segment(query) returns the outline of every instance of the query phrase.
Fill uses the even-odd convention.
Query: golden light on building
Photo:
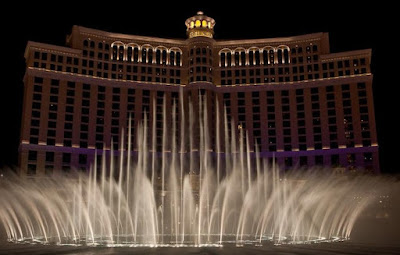
[[[215,20],[205,15],[204,14],[204,13],[199,11],[196,15],[186,20],[187,34],[189,38],[200,37],[204,37],[213,38],[213,34],[214,34],[213,28],[215,25]]]

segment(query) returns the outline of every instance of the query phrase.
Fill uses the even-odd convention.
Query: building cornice
[[[164,43],[173,45],[186,46],[186,40],[180,39],[169,39],[154,37],[145,36],[131,35],[124,34],[118,33],[114,33],[100,30],[78,26],[74,26],[72,30],[75,30],[79,33],[90,37],[91,36],[99,38],[103,40],[111,41],[115,41],[119,40],[125,43],[128,43],[132,41],[136,42],[139,41],[146,43]]]
[[[47,52],[59,54],[70,55],[76,57],[80,56],[82,51],[78,49],[74,49],[69,47],[58,46],[49,44],[41,43],[30,41],[28,41],[25,51],[24,55],[25,59],[27,59],[29,55],[29,51],[32,49],[37,49],[41,51],[45,51]]]
[[[119,40],[125,43],[135,42],[139,41],[145,43],[161,43],[174,45],[179,46],[185,46],[192,41],[189,39],[170,39],[155,37],[144,36],[123,34],[104,31],[75,25],[73,28],[73,32],[90,37],[94,37],[98,38],[102,40],[111,41],[115,41]],[[276,45],[285,44],[290,43],[290,44],[319,41],[327,38],[328,34],[323,32],[315,33],[295,36],[257,39],[223,40],[217,40],[213,43],[215,47],[226,47],[242,45],[267,44]]]
[[[370,58],[371,56],[372,50],[370,49],[366,49],[362,50],[348,51],[344,52],[334,53],[322,55],[320,55],[320,58],[322,62],[330,61],[335,60],[344,59],[348,59],[350,58],[364,56]]]
[[[218,47],[243,45],[266,44],[270,44],[277,45],[287,43],[292,43],[290,44],[309,42],[317,41],[322,40],[326,35],[327,37],[327,33],[320,32],[322,33],[316,33],[296,36],[286,37],[268,38],[260,39],[256,39],[234,40],[217,40],[214,46]]]

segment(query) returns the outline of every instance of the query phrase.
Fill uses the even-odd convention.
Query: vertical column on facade
[[[238,122],[238,103],[237,101],[238,99],[236,91],[235,93],[231,93],[231,124],[233,121],[233,126],[231,126],[231,131],[232,129],[234,133],[235,132],[236,137],[238,137],[238,126],[237,128]],[[231,152],[234,153],[236,152]],[[228,125],[230,125],[229,123]]]
[[[224,112],[223,97],[223,93],[215,93],[215,123],[213,123],[213,124],[215,128],[215,152],[218,152],[217,143],[219,143],[219,148],[220,152],[222,151],[226,151],[225,146],[224,148],[225,143],[223,138],[224,136]],[[219,118],[219,126],[217,126],[217,118]],[[218,142],[217,140],[218,136],[220,138]],[[218,104],[218,109],[217,107]],[[219,136],[218,134],[219,131]]]
[[[312,108],[311,105],[311,96],[310,94],[311,92],[309,88],[305,88],[307,89],[304,89],[304,101],[306,129],[306,139],[307,151],[313,151],[314,149],[314,140],[313,133],[314,135],[313,126]],[[311,158],[307,152],[307,165],[308,165],[311,160]]]
[[[338,145],[339,149],[347,148],[346,147],[346,142],[344,126],[344,120],[343,105],[343,101],[341,89],[340,85],[336,85],[334,86],[335,100],[336,121],[337,127]]]
[[[297,107],[296,94],[296,90],[292,89],[290,90],[289,91],[289,97],[290,111],[291,133],[291,137],[292,151],[299,151],[298,131],[297,114]]]
[[[216,84],[220,85],[221,83],[221,68],[219,64],[220,64],[220,60],[219,49],[215,48],[212,48],[212,54],[213,62],[212,60],[213,66],[213,83]]]
[[[252,93],[251,91],[245,93],[245,99],[246,119],[246,127],[245,129],[248,134],[249,143],[250,149],[250,151],[254,151],[254,147],[253,128],[253,113],[252,106],[253,108],[252,99]],[[244,135],[246,135],[245,132]]]
[[[283,123],[282,112],[281,91],[275,91],[275,110],[276,130],[276,151],[279,153],[284,151],[283,138]],[[279,166],[284,164],[284,157],[277,156],[276,160]]]
[[[366,84],[366,88],[368,109],[368,113],[370,134],[371,144],[375,149],[372,156],[373,156],[373,162],[372,162],[375,173],[379,173],[380,171],[379,157],[378,146],[377,132],[376,127],[376,123],[373,96],[372,84],[372,80],[369,80]]]
[[[108,150],[112,149],[113,143],[111,143],[112,136],[111,135],[111,128],[112,110],[113,112],[112,105],[112,101],[113,91],[112,93],[113,87],[111,86],[106,86],[105,89],[105,102],[106,108],[105,106],[104,123],[104,134],[105,148],[102,149],[104,150]]]
[[[330,145],[330,139],[329,135],[330,133],[329,126],[327,100],[326,88],[324,85],[319,91],[320,102],[319,100],[320,108],[321,130],[322,131],[321,135],[322,139],[322,149],[321,153],[323,158],[323,160],[322,164],[325,166],[330,166],[330,156],[326,155],[325,152],[329,149]],[[320,72],[321,70],[323,68],[320,68]]]
[[[374,106],[373,95],[372,82],[370,79],[367,83],[366,81],[366,90],[367,96],[368,102],[367,100],[368,108],[368,113],[370,134],[371,144],[372,146],[376,146],[378,145],[377,132],[376,127]]]
[[[329,132],[330,134],[329,128],[327,104],[326,87],[322,87],[319,91],[319,95],[320,115],[321,124],[322,148],[323,151],[330,147],[329,136]],[[328,165],[326,161],[326,155],[323,155],[323,163],[324,165]]]
[[[157,130],[156,133],[153,133],[153,125],[155,125],[157,124],[153,121],[157,114],[157,92],[156,90],[152,90],[151,92],[150,90],[150,101],[148,117],[149,121],[147,122],[149,123],[148,130],[148,145],[149,151],[153,152],[152,142],[153,140],[154,135],[156,140],[157,138],[157,134],[156,136]],[[128,136],[126,135],[125,136],[128,140]],[[127,117],[127,122],[129,119],[129,117]],[[124,90],[124,93],[126,93],[126,90]],[[127,130],[129,129],[124,129]]]
[[[32,76],[27,76],[24,91],[23,110],[21,124],[21,137],[20,141],[23,143],[29,143],[30,137],[30,130],[32,114],[32,110],[33,92],[34,77]],[[40,126],[39,135],[43,128],[44,127]],[[44,96],[42,91],[42,100]],[[43,88],[44,90],[44,86],[43,84]],[[22,164],[19,165],[23,166]],[[40,125],[42,124],[41,122]]]
[[[368,109],[368,113],[370,134],[371,144],[375,149],[372,156],[373,156],[373,162],[372,162],[375,173],[379,173],[380,171],[379,159],[378,144],[376,125],[376,123],[374,107],[373,95],[372,84],[372,79],[366,82],[366,88]]]
[[[20,166],[19,173],[21,175],[27,175],[28,155],[28,149],[26,149],[25,144],[30,144],[30,132],[32,113],[33,90],[34,76],[27,76],[25,85],[24,90],[23,111],[22,115],[23,117],[21,121],[21,130],[20,147],[19,166]],[[44,126],[40,126],[39,133],[39,137],[42,131]],[[41,120],[39,125],[44,125]],[[42,93],[42,99],[44,96],[42,91]],[[44,84],[43,87],[44,90]],[[41,116],[42,118],[42,113]]]
[[[358,96],[358,92],[357,83],[354,83],[350,84],[350,93],[352,100],[351,99],[352,109],[352,116],[354,139],[355,147],[358,148],[362,147],[361,125],[360,113]]]
[[[261,151],[264,152],[268,151],[268,128],[267,109],[267,102],[266,91],[260,91],[259,97],[260,99],[260,114],[261,134]]]
[[[79,158],[79,151],[77,150],[71,150],[70,166],[78,168],[79,164],[78,160]],[[73,112],[73,123],[72,128],[74,129],[79,125],[74,123],[80,123],[80,114],[75,114],[79,112],[80,108],[78,108],[74,107]],[[67,81],[63,80],[65,81],[61,81],[60,87],[60,91],[62,91],[62,94],[67,95]],[[74,142],[74,137],[76,136],[73,131],[72,136],[71,143],[71,147],[73,148],[77,147]],[[65,103],[63,107],[64,112],[66,109],[66,101],[66,97],[65,97],[62,102]],[[74,104],[76,104],[76,101],[77,93],[75,90],[75,100]],[[64,133],[62,133],[62,137],[64,137]],[[64,125],[64,122],[61,122],[62,125]]]
[[[291,139],[292,151],[294,151],[298,152],[299,150],[298,126],[297,115],[297,107],[296,94],[296,90],[292,89],[290,90],[289,91],[290,117],[291,127]],[[296,156],[290,156],[292,159],[292,167],[296,166],[299,162],[299,158]],[[298,155],[296,154],[291,154],[294,155]]]
[[[96,130],[97,114],[98,89],[98,86],[93,85],[91,84],[90,94],[89,115],[89,121],[88,125],[89,129],[88,136],[88,148],[91,149],[95,149],[96,147],[96,132],[93,132]],[[82,84],[80,83],[76,85],[75,97],[81,106],[82,103]],[[109,104],[105,109],[110,108]],[[98,155],[100,154],[98,151]],[[81,108],[80,106],[79,111]],[[81,114],[81,110],[80,113],[78,114]]]
[[[357,148],[362,148],[363,146],[362,142],[361,127],[360,110],[359,105],[358,88],[357,83],[354,83],[350,84],[350,90],[352,101],[352,110],[354,141],[356,149]],[[355,155],[356,165],[361,166],[364,164],[363,159],[363,154],[362,152]]]
[[[120,98],[119,105],[120,105],[119,112],[119,138],[120,136],[119,147],[123,145],[124,149],[125,150],[126,150],[127,138],[128,117],[127,116],[127,88],[125,87],[121,87],[120,90],[120,95],[119,93]],[[147,114],[150,118],[151,112],[152,98],[151,96],[150,105],[150,112]],[[124,143],[125,144],[121,144],[122,140],[123,138]]]
[[[42,95],[40,113],[40,124],[39,135],[38,144],[42,145],[47,144],[47,140],[48,120],[49,103],[50,87],[50,79],[43,79],[42,91]],[[60,136],[59,135],[61,131],[59,131],[61,125],[63,125],[64,121],[60,121],[62,122],[56,122],[58,123],[56,136]],[[26,111],[29,112],[30,117],[25,119],[30,120],[31,118],[31,111]],[[30,94],[31,96],[33,92],[31,90]],[[60,106],[58,106],[58,111],[60,110]],[[33,87],[33,83],[32,85],[28,87]],[[31,128],[27,129],[29,131],[30,129]],[[60,92],[59,90],[59,94],[61,94]]]
[[[56,141],[55,143],[56,147],[59,147],[64,148],[64,126],[65,118],[66,96],[66,86],[65,82],[60,81],[59,86],[58,100],[57,121]],[[58,169],[62,170],[64,164],[63,159],[63,152],[59,152],[55,157],[57,158],[54,160],[59,162],[59,164]]]
[[[135,128],[135,132],[136,131],[139,124],[142,120],[142,104],[143,90],[141,89],[136,89],[135,94],[135,110],[134,108],[135,115],[133,121],[132,119],[132,124]],[[137,146],[137,138],[136,134],[137,133],[133,134],[133,138],[131,142],[132,142],[132,147],[133,151],[137,151],[139,149]]]
[[[58,146],[63,146],[64,144],[64,127],[65,117],[66,97],[66,83],[64,82],[60,82],[59,85],[58,101],[57,118],[57,126],[56,137],[56,141],[55,145]]]
[[[28,80],[26,86],[25,84],[24,99],[24,103],[25,101],[23,116],[22,120],[21,122],[22,124],[21,131],[22,129],[21,138],[22,141],[30,144],[30,133],[32,114],[33,91],[34,83],[34,77],[32,76],[28,76]],[[42,119],[43,115],[42,113],[40,117],[40,122],[39,137],[41,137],[41,134],[46,131],[43,130],[47,128],[46,127],[47,123],[43,123]],[[46,86],[45,84],[49,82],[48,81],[47,79],[43,79],[42,92],[42,101],[44,97],[48,96],[48,91],[46,96],[45,91]],[[42,111],[43,113],[42,109],[44,109],[45,108],[41,108],[41,113]],[[42,105],[41,107],[43,107],[43,103]],[[47,85],[49,88],[48,83]]]
[[[208,150],[212,151],[214,147],[215,149],[216,141],[216,131],[215,127],[216,119],[216,113],[215,96],[214,92],[210,90],[206,90],[207,96],[207,104],[208,124],[207,122],[209,133],[209,138],[210,138]],[[177,112],[180,112],[181,110],[179,107],[179,99],[177,102]],[[179,130],[180,126],[178,125],[176,126],[177,130]],[[177,116],[179,120],[180,118],[180,114]]]
[[[173,143],[172,139],[174,138],[174,134],[172,133],[173,121],[172,115],[173,111],[173,105],[171,91],[165,91],[165,97],[166,103],[165,101],[167,116],[166,115],[167,129],[167,151],[170,152],[172,151],[172,143]]]
[[[80,128],[81,118],[82,98],[82,86],[77,86],[75,83],[75,86],[74,107],[72,137],[72,146],[75,148],[80,148]],[[96,92],[94,92],[94,86],[91,86],[90,93],[91,91],[91,97],[96,96]],[[91,100],[92,103],[97,102]]]

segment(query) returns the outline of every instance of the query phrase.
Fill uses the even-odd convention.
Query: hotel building
[[[240,128],[247,130],[251,151],[257,146],[261,156],[269,158],[275,157],[278,164],[285,168],[320,165],[337,167],[350,171],[358,169],[379,173],[379,161],[372,88],[373,76],[370,69],[371,49],[330,53],[328,33],[319,33],[280,38],[232,40],[213,40],[215,20],[199,12],[185,22],[188,39],[169,39],[113,33],[77,26],[73,27],[64,47],[29,41],[25,51],[26,67],[21,135],[19,151],[19,170],[21,175],[44,176],[66,171],[72,167],[78,169],[88,169],[95,159],[112,148],[118,150],[123,129],[126,138],[129,116],[131,116],[134,148],[136,127],[147,113],[150,128],[156,120],[157,151],[161,150],[163,127],[162,107],[172,108],[174,101],[184,100],[183,106],[188,107],[189,97],[195,109],[199,108],[199,95],[206,96],[209,122],[215,124],[216,114],[223,114],[222,105],[226,107],[227,118]],[[211,135],[211,145],[215,148],[215,135]],[[215,133],[215,127],[210,124],[211,134]]]

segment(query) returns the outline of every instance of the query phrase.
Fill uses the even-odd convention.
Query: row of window
[[[254,47],[247,50],[243,48],[239,48],[235,50],[225,49],[220,50],[219,54],[220,60],[219,67],[245,66],[258,66],[263,65],[286,64],[290,64],[290,48],[287,46],[280,46],[276,48],[274,47],[266,47],[262,49],[256,48]]]
[[[132,62],[135,63],[148,63],[162,65],[178,66],[182,66],[182,49],[175,47],[169,48],[163,47],[165,46],[154,47],[150,45],[144,45],[140,46],[136,44],[125,44],[121,42],[114,42],[111,46],[112,49],[111,60]]]
[[[279,119],[276,114],[277,106],[275,96],[277,92],[273,91],[267,91],[267,111],[269,143],[271,151],[276,151],[276,133],[273,129],[277,126],[276,120],[281,119],[284,137],[285,150],[291,150],[288,144],[292,144],[291,135],[291,129],[297,126],[299,137],[299,148],[307,151],[307,145],[304,91],[303,89],[295,90],[296,109],[291,109],[289,90],[280,91],[281,99],[280,105],[282,114]],[[63,142],[64,146],[71,146],[75,96],[75,82],[67,82],[65,110],[58,110],[59,80],[51,80],[49,100],[47,139],[47,145],[55,145],[57,114],[65,111]],[[43,78],[35,77],[32,108],[31,135],[31,143],[38,143],[39,128],[41,113],[42,87]],[[310,88],[311,111],[315,149],[322,149],[321,136],[320,88]],[[354,147],[353,121],[352,104],[349,84],[341,85],[342,92],[344,124],[346,138],[349,142],[346,147]],[[326,89],[326,102],[331,148],[338,148],[336,124],[338,124],[334,87],[329,85]],[[357,88],[359,100],[360,120],[362,128],[363,145],[371,146],[366,89],[365,83],[358,83]],[[91,85],[83,83],[82,88],[81,117],[80,117],[81,131],[80,135],[81,147],[87,148]],[[125,119],[129,116],[120,116],[121,96],[121,89],[117,87],[112,89],[111,120],[111,129],[115,142],[119,142],[120,118]],[[105,101],[106,95],[104,86],[98,86],[97,99],[96,139],[97,143],[104,143],[104,127]],[[251,109],[253,125],[249,130],[253,129],[253,136],[261,146],[261,121],[260,92],[256,91],[252,93]],[[141,109],[135,109],[135,89],[128,89],[126,112],[133,114],[141,111],[143,119],[145,112],[149,113],[151,99],[149,90],[142,90]],[[245,109],[247,105],[244,92],[237,92],[238,122],[241,127],[246,128],[246,115],[249,116]],[[230,119],[232,114],[230,97],[231,93],[224,93],[224,103]],[[161,112],[163,98],[158,96],[161,92],[157,91],[157,109]],[[297,123],[295,126],[291,118],[294,112]],[[178,92],[173,92],[172,96],[179,100]]]
[[[361,163],[367,170],[373,161],[373,153],[367,152],[366,153],[356,154],[346,154],[347,162],[342,165],[339,154],[335,154],[326,156],[321,155],[311,156],[290,157],[286,157],[282,160],[285,168],[299,167],[303,167],[311,165],[329,165],[333,167],[347,167],[352,170],[352,165],[356,160],[357,155],[361,156],[363,162]],[[75,156],[71,153],[60,153],[61,159],[61,170],[66,173],[70,171],[72,167],[82,171],[87,171],[90,163],[87,154],[78,154],[75,162],[72,162],[72,157]],[[27,175],[37,175],[38,151],[29,150],[28,153]],[[45,152],[45,160],[44,173],[47,177],[53,175],[55,164],[55,152],[49,151]],[[99,154],[97,158],[99,168],[100,167],[102,158]],[[269,162],[272,162],[273,158],[269,158]]]

